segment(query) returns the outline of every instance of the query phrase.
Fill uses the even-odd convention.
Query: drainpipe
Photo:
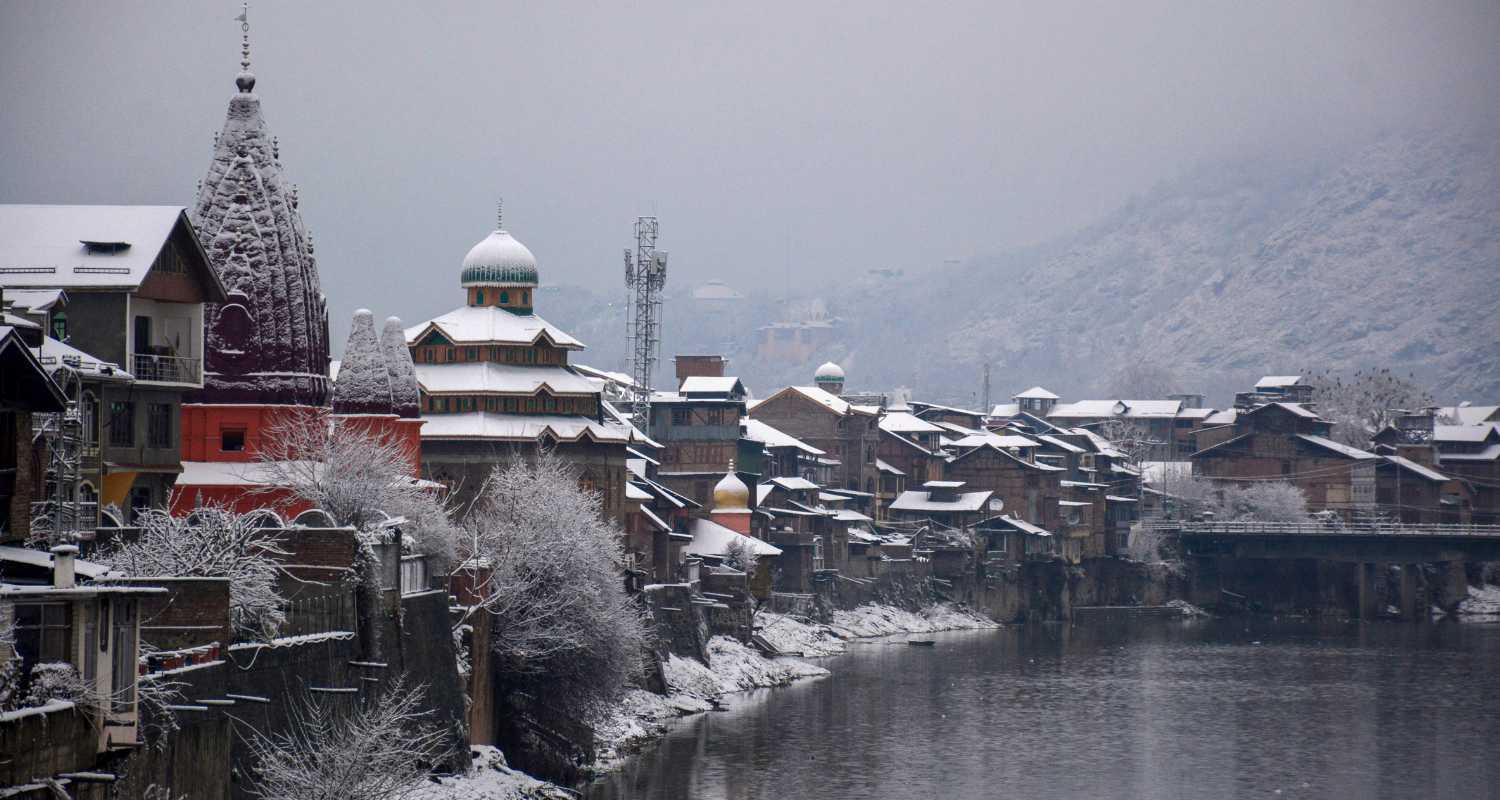
[[[75,587],[75,558],[79,548],[74,545],[65,544],[52,547],[50,551],[53,555],[53,587],[59,589],[70,589]]]

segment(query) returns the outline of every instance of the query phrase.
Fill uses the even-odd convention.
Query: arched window
[[[67,317],[65,312],[59,311],[54,313],[51,319],[51,337],[60,341],[65,341],[68,337]]]
[[[483,305],[485,302],[484,291],[481,287],[480,289],[476,289],[476,305]]]
[[[507,291],[501,291],[500,296],[500,301],[499,301],[501,305],[507,305],[509,302],[509,296]]]
[[[530,306],[529,290],[523,290],[522,295],[521,303],[523,305]]]

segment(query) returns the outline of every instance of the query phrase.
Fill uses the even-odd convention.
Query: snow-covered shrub
[[[408,685],[403,678],[381,694],[361,700],[352,711],[342,708],[339,700],[305,694],[291,701],[289,726],[271,735],[252,729],[241,732],[254,764],[250,770],[250,791],[255,796],[272,800],[291,798],[317,798],[321,800],[402,800],[420,795],[430,768],[448,755],[447,735],[426,705],[426,687]]]
[[[639,676],[648,630],[642,609],[625,593],[621,570],[623,558],[621,531],[600,515],[597,493],[581,490],[572,469],[556,457],[544,454],[533,460],[517,460],[492,472],[467,520],[469,566],[488,578],[477,588],[483,599],[479,607],[491,614],[492,648],[502,674],[512,688],[523,689],[580,713],[598,702],[613,700]]]
[[[328,414],[286,416],[271,426],[258,456],[267,494],[283,488],[331,515],[337,522],[364,531],[390,517],[405,517],[403,532],[412,538],[416,552],[432,557],[438,566],[444,566],[453,558],[458,531],[440,495],[428,485],[413,478],[407,444],[396,437],[367,429],[359,418],[341,420]]]
[[[1293,523],[1310,521],[1306,498],[1301,488],[1288,482],[1272,481],[1240,485],[1226,486],[1223,490],[1217,517],[1225,520]]]
[[[91,707],[98,705],[93,690],[82,679],[73,665],[63,662],[45,662],[34,664],[25,678],[26,690],[17,699],[14,708],[40,707],[54,701],[63,701]]]
[[[276,589],[280,568],[274,556],[283,555],[279,531],[260,528],[258,516],[241,514],[221,507],[200,507],[187,517],[175,517],[162,510],[145,511],[139,516],[140,535],[132,541],[118,541],[97,553],[93,559],[130,575],[174,577],[229,577],[230,619],[237,636],[252,638],[273,638],[286,619],[283,599]]]

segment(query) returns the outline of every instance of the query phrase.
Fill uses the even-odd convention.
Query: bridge
[[[1417,565],[1431,563],[1454,585],[1449,593],[1463,594],[1468,586],[1463,576],[1463,561],[1500,561],[1500,526],[1487,525],[1308,522],[1304,523],[1238,522],[1198,522],[1155,520],[1146,524],[1159,533],[1175,536],[1181,543],[1185,557],[1204,559],[1300,559],[1357,564],[1358,616],[1371,619],[1379,610],[1373,584],[1377,571],[1390,564],[1402,564],[1400,584],[1393,593],[1403,617],[1417,618],[1426,612],[1418,608],[1416,584]]]

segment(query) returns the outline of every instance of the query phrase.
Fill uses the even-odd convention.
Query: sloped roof
[[[1247,412],[1246,415],[1254,415],[1273,408],[1289,412],[1296,416],[1306,419],[1321,419],[1318,414],[1299,403],[1283,402],[1274,402],[1259,406]]]
[[[995,404],[991,409],[989,415],[992,418],[1009,418],[1015,416],[1020,413],[1020,405],[1016,403]]]
[[[693,537],[692,541],[684,548],[685,552],[696,555],[723,556],[728,555],[732,545],[742,545],[748,548],[750,552],[758,556],[776,556],[781,554],[781,550],[762,540],[741,534],[711,520],[698,518],[691,521],[689,531]]]
[[[60,389],[51,379],[48,372],[38,361],[36,356],[12,326],[0,326],[0,369],[5,378],[0,388],[5,401],[34,412],[60,412],[66,408],[66,399]]]
[[[463,306],[426,322],[407,328],[405,333],[408,344],[415,343],[431,329],[436,328],[450,341],[456,344],[497,344],[530,345],[545,341],[563,349],[584,349],[584,344],[535,314],[517,314],[492,306]]]
[[[629,431],[621,426],[605,425],[581,416],[507,414],[488,412],[466,412],[433,414],[422,417],[425,423],[421,432],[422,439],[488,439],[508,441],[535,441],[545,433],[563,441],[575,441],[585,438],[611,443],[628,443],[630,439]]]
[[[684,380],[678,390],[681,395],[709,394],[716,395],[745,394],[745,388],[738,378],[730,376],[690,376]]]
[[[922,419],[908,412],[887,412],[878,422],[880,430],[895,433],[941,433],[944,429],[928,421]]]
[[[437,364],[421,363],[415,365],[417,380],[424,390],[430,393],[484,393],[533,394],[545,387],[552,393],[567,394],[596,394],[597,390],[594,382],[561,366],[536,366],[503,364],[485,361]]]
[[[928,491],[920,490],[910,490],[901,493],[890,506],[892,511],[963,512],[975,512],[983,508],[993,492],[989,490],[959,493],[956,499],[949,501],[932,500]]]
[[[762,421],[751,417],[747,417],[741,420],[743,433],[746,438],[759,442],[764,446],[770,448],[793,447],[814,456],[824,455],[825,452]]]
[[[1345,445],[1323,437],[1305,434],[1297,434],[1297,438],[1321,448],[1355,460],[1366,460],[1379,458],[1375,454]]]
[[[1301,381],[1301,375],[1273,375],[1262,377],[1255,385],[1255,389],[1278,388],[1283,388],[1299,384]]]
[[[1451,425],[1434,425],[1434,441],[1441,442],[1468,443],[1477,443],[1486,441],[1500,429],[1496,424],[1449,426]]]
[[[1449,481],[1449,477],[1428,467],[1401,456],[1382,456],[1388,462],[1429,481],[1442,483]]]
[[[24,287],[80,289],[134,289],[140,285],[178,224],[189,226],[184,207],[133,205],[0,205],[0,282],[7,287]],[[221,300],[224,290],[216,273],[209,267],[202,276]],[[91,252],[84,242],[129,244],[118,251]],[[204,265],[208,265],[207,255],[200,256]],[[196,246],[198,238],[190,236]]]
[[[130,373],[112,362],[106,362],[54,338],[48,336],[43,339],[42,347],[33,349],[38,361],[44,369],[51,371],[65,364],[85,374],[107,380],[129,381],[134,379]]]
[[[1060,397],[1040,386],[1034,386],[1026,390],[1013,396],[1013,399],[1046,399],[1055,400]]]
[[[904,476],[906,473],[898,469],[881,459],[876,459],[876,466],[879,471],[889,474],[900,476]]]
[[[816,483],[800,477],[777,477],[769,479],[768,483],[772,483],[790,491],[795,491],[818,490],[820,487]]]
[[[851,413],[851,407],[848,402],[815,386],[789,386],[754,404],[749,408],[757,407],[762,403],[771,401],[776,398],[789,393],[799,395],[814,402],[835,414],[844,415]]]
[[[1175,417],[1181,408],[1181,401],[1175,400],[1084,400],[1076,402],[1056,405],[1047,415],[1048,419],[1057,418],[1061,419],[1072,418],[1080,419],[1122,417],[1131,418]]]
[[[1439,408],[1437,412],[1439,416],[1455,419],[1462,425],[1478,425],[1493,419],[1500,419],[1500,406],[1494,405],[1462,405]],[[11,294],[7,291],[7,300]]]

